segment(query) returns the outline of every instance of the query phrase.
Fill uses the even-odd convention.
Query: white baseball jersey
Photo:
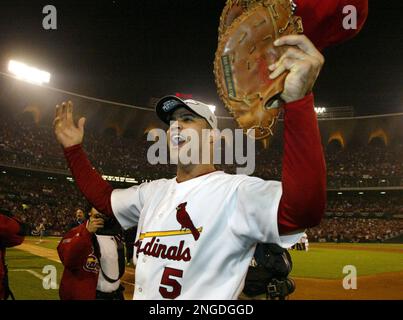
[[[163,179],[126,189],[118,189],[113,191],[111,199],[113,212],[124,229],[138,224],[137,247],[138,258],[136,267],[134,299],[237,299],[243,288],[246,274],[255,250],[256,242],[276,243],[284,247],[289,247],[299,240],[302,234],[279,237],[277,215],[278,207],[282,192],[281,183],[276,181],[265,181],[259,178],[242,175],[232,175],[217,171],[180,183],[175,178],[170,180]]]

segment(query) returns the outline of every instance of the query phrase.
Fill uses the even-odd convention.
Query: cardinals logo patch
[[[93,251],[88,257],[86,263],[83,268],[84,268],[85,271],[90,272],[97,273],[99,269],[99,263],[97,258]]]
[[[176,208],[176,218],[180,226],[180,230],[155,231],[146,232],[144,233],[140,233],[138,241],[139,240],[141,241],[147,238],[162,237],[169,237],[187,235],[192,235],[195,241],[199,239],[201,234],[203,230],[203,227],[196,228],[192,220],[191,219],[189,214],[186,209],[187,202],[179,204]]]
[[[189,229],[195,240],[196,241],[198,240],[200,236],[200,232],[194,225],[186,209],[187,202],[181,204],[176,208],[177,212],[176,214],[176,218],[178,222],[181,226],[181,230]]]

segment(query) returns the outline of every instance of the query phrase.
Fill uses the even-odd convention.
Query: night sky
[[[151,97],[157,97],[178,92],[193,94],[194,98],[222,106],[216,92],[212,69],[217,42],[217,33],[219,17],[224,6],[225,0],[196,0],[88,1],[32,1],[2,0],[0,6],[0,70],[6,72],[8,60],[12,58],[29,63],[52,73],[51,86],[106,99],[143,106],[147,106]],[[403,75],[402,48],[403,22],[401,18],[403,11],[403,2],[396,0],[370,0],[370,15],[364,28],[358,36],[349,42],[325,51],[326,64],[315,89],[317,105],[328,107],[353,105],[357,114],[403,112],[403,96],[402,83]],[[58,11],[58,30],[48,32],[42,28],[42,8],[49,3],[55,5]],[[217,114],[226,115],[221,107]]]

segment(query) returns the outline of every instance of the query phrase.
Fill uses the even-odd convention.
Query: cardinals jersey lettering
[[[114,190],[111,199],[113,212],[120,223],[126,229],[138,224],[138,232],[136,241],[137,255],[136,278],[134,299],[237,299],[243,288],[246,274],[257,242],[276,243],[286,248],[296,243],[303,235],[278,236],[277,211],[282,192],[281,182],[264,180],[243,175],[232,175],[219,171],[212,173],[179,183],[174,179],[169,180],[163,179],[125,189]]]

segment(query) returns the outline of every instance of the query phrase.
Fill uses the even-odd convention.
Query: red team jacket
[[[3,283],[5,275],[5,260],[6,248],[15,246],[19,245],[24,241],[24,237],[17,234],[20,232],[20,225],[18,221],[12,218],[0,214],[0,300],[3,300],[5,297],[5,288]]]
[[[67,232],[59,244],[57,249],[60,258],[64,266],[64,270],[60,285],[59,293],[61,300],[95,300],[96,296],[96,290],[99,272],[99,263],[94,251],[93,242],[93,235],[86,229],[86,222]]]

